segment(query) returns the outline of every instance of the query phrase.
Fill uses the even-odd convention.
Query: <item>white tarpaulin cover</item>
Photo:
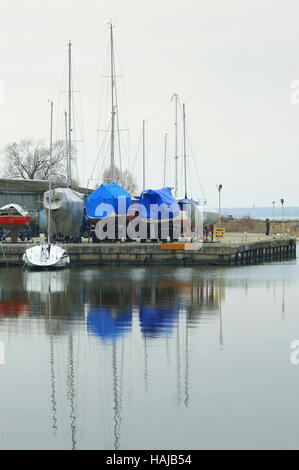
[[[51,191],[51,201],[50,205],[51,215],[51,232],[54,236],[60,234],[65,237],[76,238],[80,237],[80,229],[82,222],[84,207],[84,195],[74,191],[70,188],[57,188]],[[49,198],[49,191],[44,193],[44,206],[47,220],[48,220]]]

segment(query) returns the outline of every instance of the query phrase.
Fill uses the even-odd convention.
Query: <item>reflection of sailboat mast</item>
[[[222,282],[220,279],[219,296],[219,309],[220,325],[220,329],[219,340],[221,348],[222,350],[223,344],[223,333],[222,316]]]
[[[57,419],[56,415],[57,411],[56,392],[55,379],[55,369],[54,356],[53,333],[51,327],[50,328],[50,369],[51,391],[52,413],[52,428],[54,433],[54,437],[56,436],[57,428],[58,430],[57,423]],[[52,320],[51,309],[51,292],[50,285],[49,283],[48,306],[48,314],[51,325]]]
[[[186,331],[185,346],[185,396],[184,403],[185,407],[189,407],[189,369],[190,365],[189,360],[189,349],[188,320],[188,310],[186,310],[186,314],[185,327]]]
[[[177,362],[176,367],[177,387],[177,406],[179,406],[181,402],[181,372],[180,343],[180,331],[179,327],[180,325],[180,321],[181,313],[179,316],[177,328],[177,333],[176,350]]]
[[[71,426],[71,432],[72,450],[76,450],[76,424],[75,401],[75,390],[74,371],[73,348],[73,338],[71,334],[69,337],[68,366],[67,375],[67,385],[68,387],[67,396],[70,401],[70,405],[71,411],[70,415],[71,421],[70,428]]]
[[[57,424],[57,419],[56,415],[57,411],[56,392],[55,381],[55,372],[54,357],[53,340],[52,335],[51,333],[50,342],[50,355],[51,377],[51,391],[52,413],[52,426],[55,438],[57,430],[58,429]]]
[[[144,384],[146,391],[148,388],[148,360],[147,343],[147,337],[145,333],[144,338]]]
[[[114,416],[113,414],[114,424],[114,450],[118,450],[120,443],[120,427],[121,421],[120,408],[120,404],[121,404],[119,395],[118,386],[117,364],[116,349],[116,340],[114,337],[112,347],[112,364],[113,386],[113,408]]]

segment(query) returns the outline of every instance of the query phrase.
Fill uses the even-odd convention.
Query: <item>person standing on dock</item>
[[[265,221],[266,225],[266,235],[269,235],[270,226],[270,222],[268,218],[267,217]]]

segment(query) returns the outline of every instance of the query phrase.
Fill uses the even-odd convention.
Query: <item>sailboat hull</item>
[[[47,244],[37,245],[27,249],[23,256],[23,260],[26,266],[32,269],[62,269],[66,267],[70,264],[70,259],[65,250],[65,249],[58,245],[49,244],[45,243]]]
[[[211,224],[215,224],[218,220],[219,218],[219,214],[217,211],[210,209],[203,208],[203,225],[206,226]]]

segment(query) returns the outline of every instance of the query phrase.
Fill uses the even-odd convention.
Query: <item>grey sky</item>
[[[141,186],[141,151],[136,155],[143,118],[148,120],[147,187],[161,187],[163,183],[163,135],[169,131],[169,155],[171,159],[172,173],[166,184],[173,184],[173,140],[172,132],[173,110],[170,100],[172,93],[178,93],[181,101],[186,103],[187,125],[192,140],[195,157],[188,157],[188,172],[190,195],[201,197],[194,159],[210,206],[217,205],[216,183],[223,183],[223,206],[269,205],[284,196],[287,205],[298,205],[299,106],[291,103],[290,83],[299,78],[299,3],[295,0],[187,0],[183,1],[171,0],[130,0],[86,1],[66,0],[0,0],[0,78],[5,84],[5,103],[0,106],[0,147],[25,137],[49,139],[49,98],[54,100],[57,112],[62,109],[61,82],[66,61],[68,39],[72,39],[82,110],[77,112],[84,130],[84,182],[83,178],[82,143],[78,143],[79,153],[78,167],[81,183],[85,185],[96,159],[96,142],[102,139],[101,133],[97,138],[98,115],[105,112],[100,92],[100,75],[105,63],[108,43],[108,21],[112,17],[118,54],[125,78],[120,78],[120,97],[126,104],[130,134],[130,155],[123,155],[123,165],[129,164],[131,170],[137,174]],[[57,135],[61,130],[56,117]]]

